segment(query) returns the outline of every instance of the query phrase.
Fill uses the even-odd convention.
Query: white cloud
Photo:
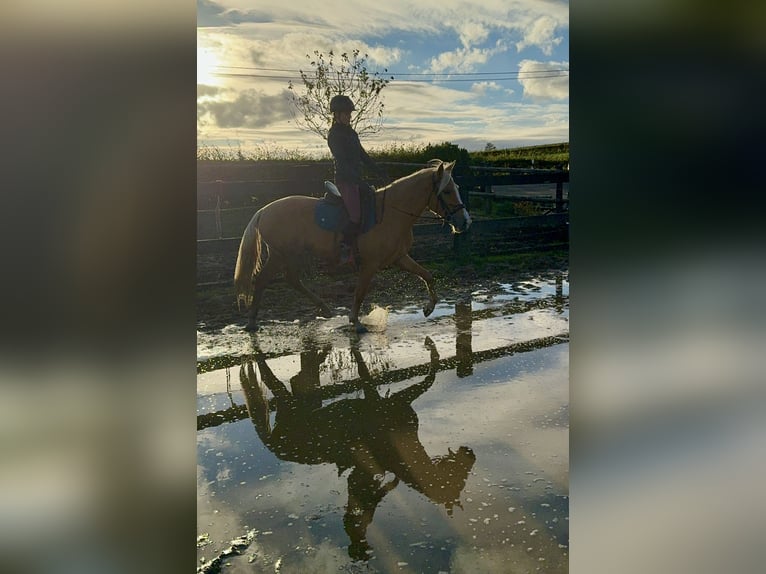
[[[471,87],[471,91],[476,94],[483,95],[491,91],[500,91],[504,89],[497,83],[493,81],[483,81],[479,82],[473,83]]]
[[[464,48],[468,48],[473,45],[480,44],[486,40],[489,35],[489,31],[485,25],[477,22],[467,22],[459,26],[458,25],[459,38]]]
[[[531,60],[523,60],[519,65],[519,81],[524,89],[523,95],[534,100],[543,100],[548,99],[559,100],[569,98],[569,62],[543,62]],[[566,74],[560,70],[567,70]]]
[[[499,42],[492,48],[481,49],[477,48],[459,48],[453,51],[447,52],[443,52],[431,60],[429,67],[429,71],[435,73],[444,73],[448,72],[465,73],[474,71],[479,65],[484,64],[493,56],[499,53],[506,51],[506,47],[503,43]]]
[[[488,59],[489,55],[487,50],[472,48],[458,48],[457,50],[449,52],[443,52],[431,60],[429,70],[435,73],[450,72],[467,72],[472,70],[475,66],[485,63]]]
[[[556,37],[554,34],[559,24],[554,18],[546,15],[538,18],[525,28],[523,40],[516,43],[517,51],[521,52],[525,47],[535,46],[541,49],[544,54],[550,56],[554,47],[558,45],[562,42],[562,37]]]

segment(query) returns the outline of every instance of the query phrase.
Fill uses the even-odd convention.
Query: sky
[[[299,70],[311,70],[306,54],[359,51],[367,56],[367,70],[395,77],[382,92],[385,105],[383,128],[379,133],[362,139],[368,152],[389,147],[451,142],[470,151],[483,150],[489,142],[499,149],[569,141],[569,1],[547,0],[483,0],[472,2],[449,0],[360,0],[355,2],[328,0],[318,3],[314,0],[197,0],[197,129],[199,145],[229,150],[286,150],[319,157],[328,156],[327,143],[317,135],[295,127],[287,87],[290,79],[300,88]]]

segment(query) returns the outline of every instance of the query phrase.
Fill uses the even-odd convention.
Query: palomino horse
[[[431,314],[437,301],[432,274],[407,255],[413,243],[412,227],[416,221],[427,208],[448,223],[456,234],[470,227],[471,219],[461,200],[458,188],[451,176],[455,162],[447,163],[437,159],[430,161],[427,167],[399,179],[375,192],[376,213],[383,215],[378,224],[358,239],[360,262],[353,304],[349,320],[359,333],[366,330],[359,321],[359,311],[374,275],[383,268],[393,265],[418,276],[426,283],[430,301],[422,308],[426,317]],[[323,301],[304,286],[299,277],[298,262],[305,251],[331,262],[337,261],[339,254],[339,235],[321,228],[313,221],[318,199],[304,196],[288,196],[266,205],[254,215],[244,231],[239,249],[234,278],[238,307],[244,303],[249,310],[247,330],[257,329],[257,314],[264,289],[280,272],[284,272],[287,283],[311,300],[328,316],[333,313]]]

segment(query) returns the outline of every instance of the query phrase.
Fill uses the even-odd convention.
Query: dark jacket
[[[356,132],[351,126],[335,122],[329,131],[327,141],[334,159],[335,177],[335,182],[361,183],[361,168],[363,163],[372,169],[377,169],[376,164],[363,148]]]

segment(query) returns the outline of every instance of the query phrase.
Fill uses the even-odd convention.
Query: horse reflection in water
[[[426,496],[436,504],[443,505],[451,517],[455,505],[461,507],[459,499],[469,473],[475,462],[475,456],[470,448],[462,446],[454,453],[450,448],[446,455],[430,457],[418,438],[418,417],[411,404],[434,384],[439,358],[435,345],[428,337],[425,343],[430,352],[430,369],[424,380],[384,397],[380,395],[358,349],[351,349],[357,363],[363,390],[363,398],[343,399],[321,407],[317,369],[315,385],[298,376],[291,381],[292,393],[273,374],[261,355],[256,358],[263,383],[273,393],[276,406],[275,423],[271,426],[269,416],[269,405],[264,391],[258,383],[252,362],[241,367],[240,376],[249,415],[261,440],[279,459],[307,464],[336,463],[339,475],[351,468],[348,478],[348,499],[343,520],[345,530],[350,539],[349,556],[355,560],[367,560],[371,551],[365,536],[377,506],[389,492],[402,482]],[[392,479],[386,480],[386,473],[394,474]]]

